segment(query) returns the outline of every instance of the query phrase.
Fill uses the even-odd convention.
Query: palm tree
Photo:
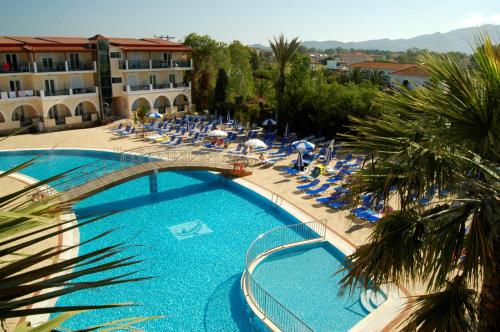
[[[278,121],[278,114],[284,110],[282,110],[283,104],[283,99],[286,85],[285,81],[285,77],[286,69],[295,54],[300,46],[300,42],[297,37],[293,38],[289,43],[287,39],[286,40],[283,34],[280,34],[278,38],[274,37],[274,41],[270,41],[270,46],[274,54],[275,60],[278,66],[278,79],[276,83],[276,92],[277,102],[276,121]]]
[[[368,70],[363,72],[363,73],[368,80],[373,84],[382,86],[387,84],[387,77],[383,71],[374,69],[375,70]]]
[[[343,281],[343,291],[359,286],[367,287],[391,282],[404,285],[422,281],[427,287],[427,294],[413,298],[410,303],[413,309],[404,326],[404,330],[435,331],[500,331],[500,73],[500,57],[487,35],[477,39],[477,52],[473,55],[478,68],[470,69],[444,55],[425,55],[426,68],[432,73],[432,83],[410,91],[403,89],[381,96],[381,102],[391,108],[376,119],[353,119],[352,134],[344,135],[349,139],[348,148],[373,155],[372,161],[355,176],[351,185],[354,203],[358,194],[369,193],[387,205],[390,198],[397,198],[399,204],[392,213],[388,213],[375,225],[368,243],[361,246],[350,257],[348,272]],[[436,189],[439,197],[426,206],[419,204],[419,199]],[[450,194],[446,196],[444,190],[449,190]]]

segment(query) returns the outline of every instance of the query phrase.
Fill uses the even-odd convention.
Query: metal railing
[[[190,61],[182,60],[173,60],[172,63],[173,67],[178,67],[187,68],[191,67],[191,63]]]
[[[150,90],[150,86],[149,84],[146,84],[142,85],[138,85],[130,86],[130,91],[137,91]]]
[[[57,72],[66,71],[66,62],[64,61],[57,61],[52,63],[44,62],[36,62],[37,72]]]
[[[246,258],[246,265],[244,283],[249,299],[256,308],[271,322],[282,331],[287,331],[310,332],[314,330],[292,312],[282,303],[274,297],[259,284],[252,274],[259,259],[274,251],[288,246],[297,245],[306,241],[321,241],[325,239],[326,229],[326,220],[319,220],[276,228],[262,234],[252,243],[247,251]]]
[[[72,93],[76,95],[79,94],[83,94],[96,93],[96,88],[95,86],[93,87],[75,88],[72,89]]]
[[[30,64],[27,62],[18,62],[13,64],[9,63],[0,63],[0,73],[19,73],[30,72]]]
[[[32,192],[28,193],[27,198],[32,201],[34,196],[39,197],[46,197],[51,196],[57,193],[62,193],[69,190],[88,183],[93,182],[95,188],[101,185],[100,180],[105,176],[111,173],[124,171],[129,168],[135,166],[150,163],[154,166],[161,162],[179,166],[202,165],[206,167],[228,167],[233,165],[235,157],[220,151],[202,151],[188,147],[168,148],[161,146],[153,146],[151,147],[141,147],[113,154],[109,159],[101,159],[75,169],[70,171],[61,178],[52,182],[45,188],[41,190],[37,188]]]
[[[83,71],[94,70],[94,62],[92,61],[83,61],[73,62],[69,61],[68,64],[68,70],[71,71]]]
[[[70,93],[69,89],[59,89],[57,90],[44,90],[45,96],[55,96],[70,95]]]
[[[171,66],[171,62],[166,60],[152,60],[152,68],[170,68]]]
[[[150,64],[149,60],[128,60],[128,69],[150,69]]]
[[[162,84],[153,84],[153,89],[170,89],[170,83],[164,83]]]

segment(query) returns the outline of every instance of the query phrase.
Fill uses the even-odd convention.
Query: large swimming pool
[[[123,268],[120,272],[142,269],[136,276],[152,276],[156,278],[144,282],[114,286],[65,296],[58,300],[57,305],[91,304],[133,301],[141,306],[96,311],[79,315],[65,325],[69,328],[81,328],[124,317],[162,315],[166,318],[143,323],[141,327],[148,331],[253,331],[248,308],[242,300],[240,285],[241,274],[245,267],[245,253],[250,244],[258,235],[276,227],[300,222],[292,216],[255,193],[219,175],[201,171],[161,172],[158,179],[159,194],[150,195],[148,177],[139,178],[104,191],[79,202],[74,209],[80,221],[84,216],[116,209],[125,211],[79,229],[80,240],[84,241],[110,229],[117,229],[108,236],[81,248],[79,253],[85,253],[102,246],[126,241],[132,245],[123,255],[138,255],[146,261],[139,267]],[[111,153],[92,151],[64,150],[47,151],[0,152],[0,170],[4,170],[26,160],[39,153],[48,154],[36,164],[21,172],[40,180],[71,168],[104,158],[116,158]],[[278,282],[286,278],[291,266],[302,269],[302,262],[314,266],[315,260],[323,267],[339,257],[323,252],[306,255],[294,255],[300,259],[293,263],[289,255],[279,264],[265,264],[259,272],[263,281],[276,285],[297,287],[297,278],[290,284]],[[334,316],[315,324],[321,331],[340,331],[351,327],[366,314],[351,306],[358,298],[342,301],[332,314],[344,315],[342,329],[333,328],[328,322],[336,321]],[[329,280],[324,271],[334,272],[335,267],[316,271],[323,272],[321,281],[327,285],[325,291],[331,292],[329,302],[336,297],[336,278]],[[274,276],[262,277],[267,268]],[[302,289],[300,296],[308,293]]]

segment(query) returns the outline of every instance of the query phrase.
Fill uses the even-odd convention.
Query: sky
[[[317,40],[359,41],[384,38],[409,38],[423,34],[446,31],[485,24],[500,24],[500,0],[384,0],[378,1],[366,0],[180,0],[17,0],[3,1],[0,11],[0,35],[59,36],[92,36],[96,34],[117,37],[149,37],[160,34],[174,36],[177,41],[190,33],[207,34],[220,41],[229,42],[236,39],[246,44],[265,43],[274,36],[283,33],[288,37],[299,37],[302,41]]]

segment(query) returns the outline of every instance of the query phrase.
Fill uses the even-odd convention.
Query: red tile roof
[[[72,37],[58,37],[50,36],[40,37],[18,36],[0,36],[0,52],[21,52],[25,51],[38,52],[76,52],[93,51],[89,46],[92,40],[99,38],[107,39],[110,43],[127,51],[167,51],[190,52],[192,49],[179,43],[156,38],[146,38],[142,39],[105,37],[98,35],[92,38]]]
[[[431,76],[430,72],[420,65],[414,65],[414,66],[404,69],[397,71],[391,73],[391,75],[404,76],[425,77],[429,77]]]
[[[363,62],[355,63],[350,65],[349,67],[351,68],[372,69],[385,70],[398,71],[415,66],[415,64],[404,64],[389,62],[364,61]]]

